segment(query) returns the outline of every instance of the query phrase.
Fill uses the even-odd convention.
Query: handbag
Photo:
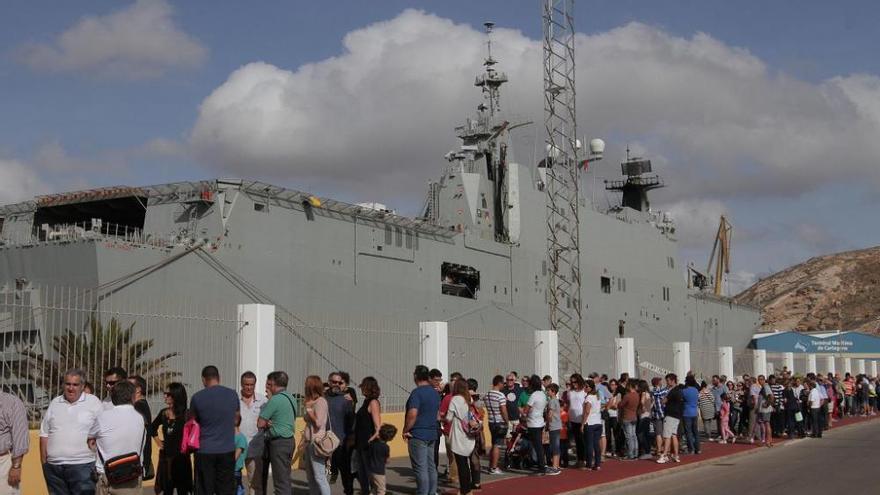
[[[141,460],[141,454],[137,452],[132,452],[116,456],[108,460],[104,460],[99,448],[97,448],[98,455],[104,467],[104,474],[110,487],[116,487],[131,481],[140,480],[144,472]],[[142,446],[147,435],[145,431],[141,443]]]
[[[803,416],[801,412],[799,411],[797,411],[794,416],[795,416],[795,418],[796,422],[800,422],[803,421]]]
[[[183,428],[183,437],[182,437],[180,450],[182,454],[188,454],[197,451],[200,447],[200,425],[191,417],[185,424]]]
[[[330,419],[329,407],[328,406],[327,419],[324,432],[312,437],[311,444],[314,452],[316,456],[327,458],[331,457],[333,453],[340,443],[339,439],[332,430],[332,425]]]

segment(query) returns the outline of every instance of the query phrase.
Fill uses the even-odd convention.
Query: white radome
[[[605,142],[601,139],[596,138],[591,140],[589,144],[591,154],[603,154],[605,147]]]

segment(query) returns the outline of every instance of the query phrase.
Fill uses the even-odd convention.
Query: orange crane
[[[714,294],[721,297],[722,289],[722,282],[725,274],[730,274],[730,243],[732,235],[732,226],[728,221],[724,215],[721,215],[720,222],[706,272],[707,274],[712,273],[713,265],[715,265],[714,276]]]

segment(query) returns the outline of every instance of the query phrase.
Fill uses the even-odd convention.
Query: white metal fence
[[[201,307],[169,294],[158,294],[152,298],[117,298],[114,293],[71,287],[28,287],[0,291],[0,336],[2,340],[2,388],[20,397],[27,404],[31,421],[38,421],[51,398],[60,394],[64,371],[73,368],[83,369],[96,395],[104,397],[103,372],[113,366],[123,367],[130,375],[140,375],[146,379],[148,399],[153,407],[162,407],[162,394],[167,384],[176,381],[184,383],[191,392],[201,386],[200,373],[204,365],[215,364],[223,375],[231,377],[236,373],[237,324],[235,307]]]

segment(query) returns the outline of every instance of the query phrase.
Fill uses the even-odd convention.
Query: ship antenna
[[[627,162],[630,161],[630,148],[628,143],[627,142],[626,155],[626,160]]]
[[[502,72],[498,72],[493,68],[497,61],[491,56],[492,40],[491,35],[495,24],[492,22],[485,22],[484,25],[487,38],[487,57],[484,62],[485,72],[477,77],[475,85],[482,88],[489,105],[488,104],[489,115],[493,116],[500,111],[500,86],[507,81],[507,76]]]
[[[485,31],[487,36],[487,47],[488,57],[486,61],[488,66],[490,61],[494,63],[491,53],[491,47],[492,43],[491,36],[495,23],[490,21],[486,21],[488,22],[484,22]]]

